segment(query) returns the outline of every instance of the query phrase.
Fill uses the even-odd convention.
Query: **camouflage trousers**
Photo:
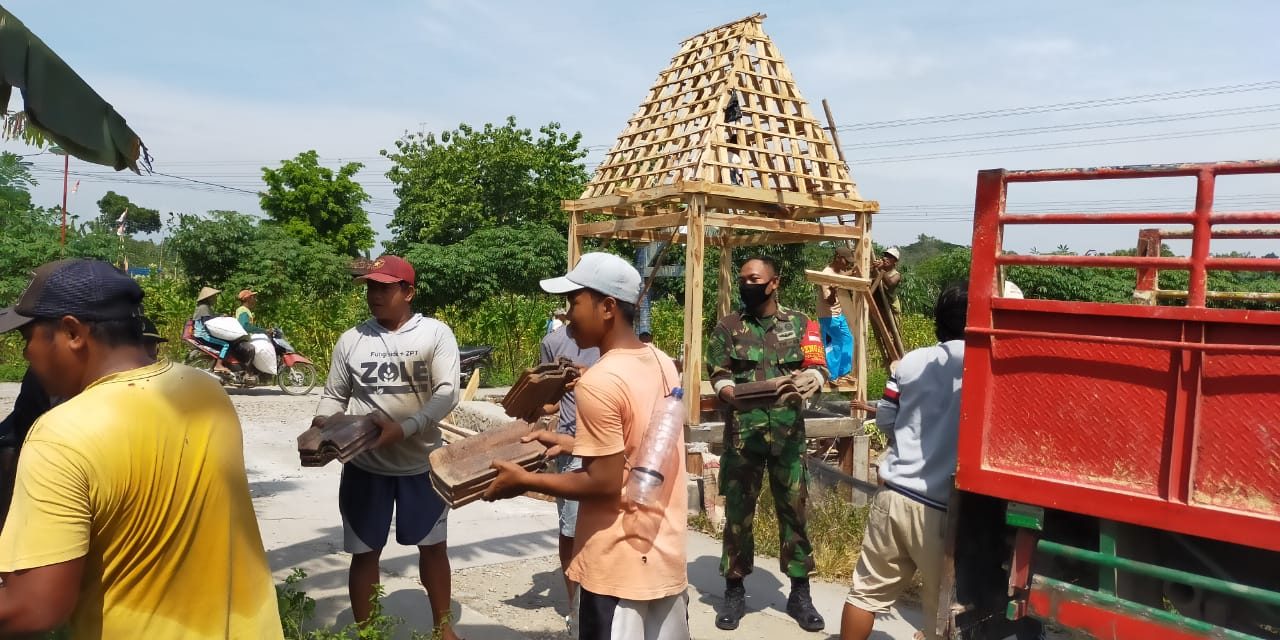
[[[805,441],[803,437],[789,437],[777,455],[772,454],[764,436],[747,433],[728,444],[720,462],[719,489],[725,500],[725,522],[720,573],[727,578],[742,578],[753,571],[755,551],[753,520],[764,475],[767,471],[779,526],[781,571],[791,577],[806,577],[814,568],[812,548],[806,532],[807,471],[804,461]]]

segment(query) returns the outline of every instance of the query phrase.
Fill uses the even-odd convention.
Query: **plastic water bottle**
[[[655,500],[669,476],[678,469],[678,454],[675,450],[683,434],[684,418],[681,388],[676,387],[670,395],[663,398],[656,404],[647,430],[631,469],[626,490],[627,499],[638,505],[647,506]]]

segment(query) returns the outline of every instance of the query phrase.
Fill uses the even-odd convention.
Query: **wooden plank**
[[[771,203],[788,206],[816,207],[834,211],[856,212],[866,209],[866,202],[842,197],[795,193],[791,191],[757,188],[692,180],[685,182],[681,189],[683,193],[700,193],[729,197],[744,201],[758,203]],[[739,207],[747,210],[751,207]]]
[[[715,213],[706,213],[705,218],[708,225],[719,227],[727,227],[739,230],[751,230],[781,232],[797,235],[808,235],[818,239],[831,238],[840,238],[855,239],[861,237],[861,231],[855,228],[821,222],[798,221],[765,217],[754,215]]]
[[[733,266],[733,246],[722,246],[720,250],[717,287],[717,320],[726,316],[732,311],[732,300],[733,286],[736,279]]]
[[[686,273],[685,293],[684,346],[682,388],[691,390],[700,388],[703,361],[702,346],[702,325],[705,232],[705,197],[699,195],[693,197],[688,213],[685,269]],[[700,419],[700,398],[698,393],[686,393],[684,397],[687,424],[697,423]]]
[[[581,236],[607,236],[617,232],[624,231],[658,229],[682,226],[687,215],[683,213],[670,213],[664,214],[640,216],[635,218],[585,223],[577,225],[577,233]]]
[[[730,244],[735,247],[751,247],[769,245],[812,243],[816,241],[813,236],[781,233],[762,233],[758,234],[737,234]]]
[[[581,226],[582,213],[575,211],[570,213],[570,220],[568,234],[568,269],[572,269],[577,263],[581,255],[581,237],[578,233],[578,226]]]
[[[643,189],[616,192],[609,195],[561,201],[561,208],[567,211],[586,211],[644,203],[672,198],[681,199],[687,192],[680,183]]]
[[[472,372],[468,380],[468,384],[461,396],[460,401],[464,402],[473,400],[479,388],[481,377],[482,368],[477,366]]]
[[[618,232],[613,234],[593,236],[602,239],[612,239],[625,240],[634,243],[649,243],[663,241],[673,242],[675,244],[685,244],[687,240],[686,234],[680,233],[673,236],[670,230],[648,230],[646,231],[630,231]]]
[[[871,283],[870,279],[834,274],[829,274],[814,270],[805,270],[805,276],[807,281],[820,285],[833,287],[850,291],[866,292],[870,290]]]
[[[818,418],[810,417],[805,419],[805,437],[809,439],[819,439],[849,437],[862,433],[862,421],[847,417]],[[702,442],[713,444],[722,444],[724,424],[719,422],[701,423],[691,423],[686,430],[686,438],[689,443]]]

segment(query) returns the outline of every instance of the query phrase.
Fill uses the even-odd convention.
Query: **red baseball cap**
[[[382,283],[406,282],[412,286],[415,285],[415,272],[413,266],[407,261],[400,257],[392,255],[384,255],[375,260],[366,274],[357,278]]]

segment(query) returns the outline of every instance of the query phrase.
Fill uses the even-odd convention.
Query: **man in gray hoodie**
[[[935,345],[914,350],[904,356],[889,379],[875,413],[877,426],[892,436],[890,448],[882,460],[878,471],[884,486],[876,493],[870,509],[863,543],[842,617],[840,640],[865,640],[871,635],[875,614],[887,611],[919,571],[923,582],[924,632],[916,638],[939,639],[935,626],[943,566],[946,517],[957,460],[958,427],[967,309],[967,282],[946,286],[935,304]]]
[[[367,301],[373,318],[343,333],[334,349],[329,374],[317,412],[317,422],[337,413],[369,415],[382,431],[375,446],[343,466],[338,500],[344,528],[344,549],[353,555],[348,584],[355,621],[367,621],[371,611],[370,599],[379,580],[379,557],[388,537],[393,511],[396,518],[396,539],[400,544],[420,547],[420,578],[426,589],[437,630],[443,640],[457,640],[450,623],[451,571],[447,551],[447,507],[432,487],[429,476],[429,453],[440,445],[439,422],[453,410],[459,399],[459,353],[454,335],[447,325],[413,312],[410,305],[414,296],[415,274],[412,266],[400,257],[387,255],[376,260],[370,272],[360,278],[367,283]]]

